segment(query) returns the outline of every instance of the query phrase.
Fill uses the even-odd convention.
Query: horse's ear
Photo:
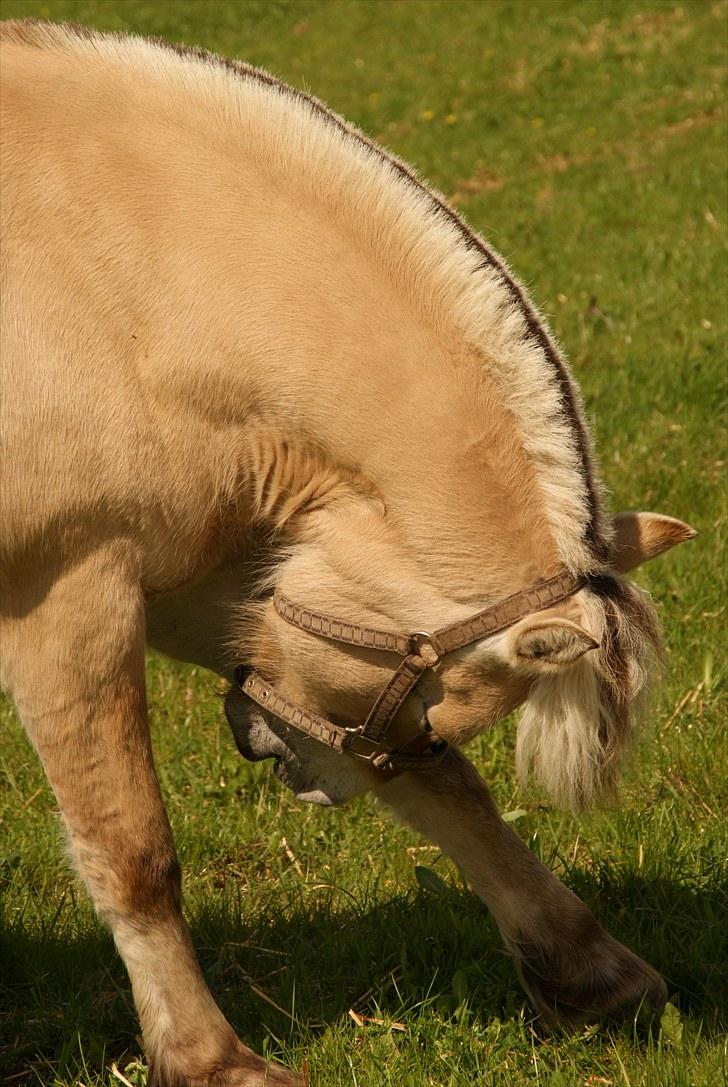
[[[563,617],[556,616],[542,619],[526,619],[514,629],[510,650],[518,664],[537,669],[547,669],[572,663],[588,651],[598,648],[599,644],[589,633],[577,624]]]
[[[625,573],[643,563],[665,552],[680,543],[696,536],[698,532],[689,525],[677,519],[656,513],[628,511],[617,514],[614,519],[615,534],[610,561],[613,568],[620,573]]]

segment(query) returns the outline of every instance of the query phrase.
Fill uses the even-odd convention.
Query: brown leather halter
[[[289,725],[334,749],[368,762],[375,768],[393,774],[409,770],[429,769],[444,757],[448,744],[430,732],[418,732],[403,745],[408,750],[394,749],[386,743],[389,728],[398,711],[425,671],[436,667],[445,655],[508,628],[525,616],[552,606],[574,594],[586,583],[586,578],[564,571],[500,601],[466,619],[453,623],[432,633],[420,632],[405,634],[366,627],[303,608],[278,592],[274,595],[274,609],[288,623],[327,640],[400,655],[402,659],[361,725],[349,728],[340,726],[289,701],[252,668],[241,666],[235,670],[235,681],[243,693],[263,708]]]

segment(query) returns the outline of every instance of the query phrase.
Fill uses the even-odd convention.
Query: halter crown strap
[[[403,634],[360,625],[305,608],[293,602],[278,590],[274,595],[274,606],[278,614],[288,623],[328,640],[394,653],[403,656],[419,652],[430,645],[439,659],[448,653],[505,629],[532,612],[550,607],[572,595],[585,585],[586,579],[563,570],[559,574],[539,582],[525,590],[517,592],[463,620],[457,621],[439,629],[432,634]]]
[[[444,655],[508,628],[529,614],[549,608],[571,596],[586,584],[586,577],[574,576],[565,570],[556,575],[539,582],[527,589],[515,593],[465,620],[457,621],[436,631],[429,641]]]

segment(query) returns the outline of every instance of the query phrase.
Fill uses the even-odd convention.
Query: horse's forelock
[[[598,651],[588,653],[562,672],[545,676],[535,683],[523,710],[517,738],[517,763],[522,779],[532,772],[557,803],[578,811],[614,795],[622,759],[629,748],[649,689],[649,680],[661,656],[660,635],[656,615],[646,596],[633,585],[606,574],[592,578],[581,596],[585,627],[601,641]]]

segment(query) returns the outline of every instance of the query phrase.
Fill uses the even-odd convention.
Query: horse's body
[[[243,658],[278,680],[289,697],[346,721],[359,720],[390,665],[375,653],[348,653],[279,622],[265,591],[275,585],[307,604],[359,622],[407,630],[438,627],[565,569],[593,579],[565,602],[453,657],[401,710],[398,728],[426,712],[436,733],[458,744],[526,699],[520,750],[558,796],[578,806],[612,783],[654,628],[642,598],[615,575],[691,534],[682,523],[647,514],[613,523],[604,512],[577,392],[539,316],[500,260],[406,170],[313,101],[246,67],[148,43],[35,24],[5,24],[2,37],[3,425],[8,464],[2,488],[2,675],[44,763],[64,816],[79,867],[129,969],[149,1055],[159,1082],[178,1084],[293,1082],[239,1044],[205,987],[181,917],[177,863],[153,767],[146,718],[143,657],[145,641],[225,675]],[[537,862],[499,818],[478,775],[454,749],[439,769],[385,779],[369,767],[290,733],[231,694],[227,709],[252,757],[276,754],[282,778],[304,797],[330,803],[369,788],[453,854],[493,911],[538,1009],[564,1018],[611,1010],[663,991],[656,972],[605,934],[582,904]]]

